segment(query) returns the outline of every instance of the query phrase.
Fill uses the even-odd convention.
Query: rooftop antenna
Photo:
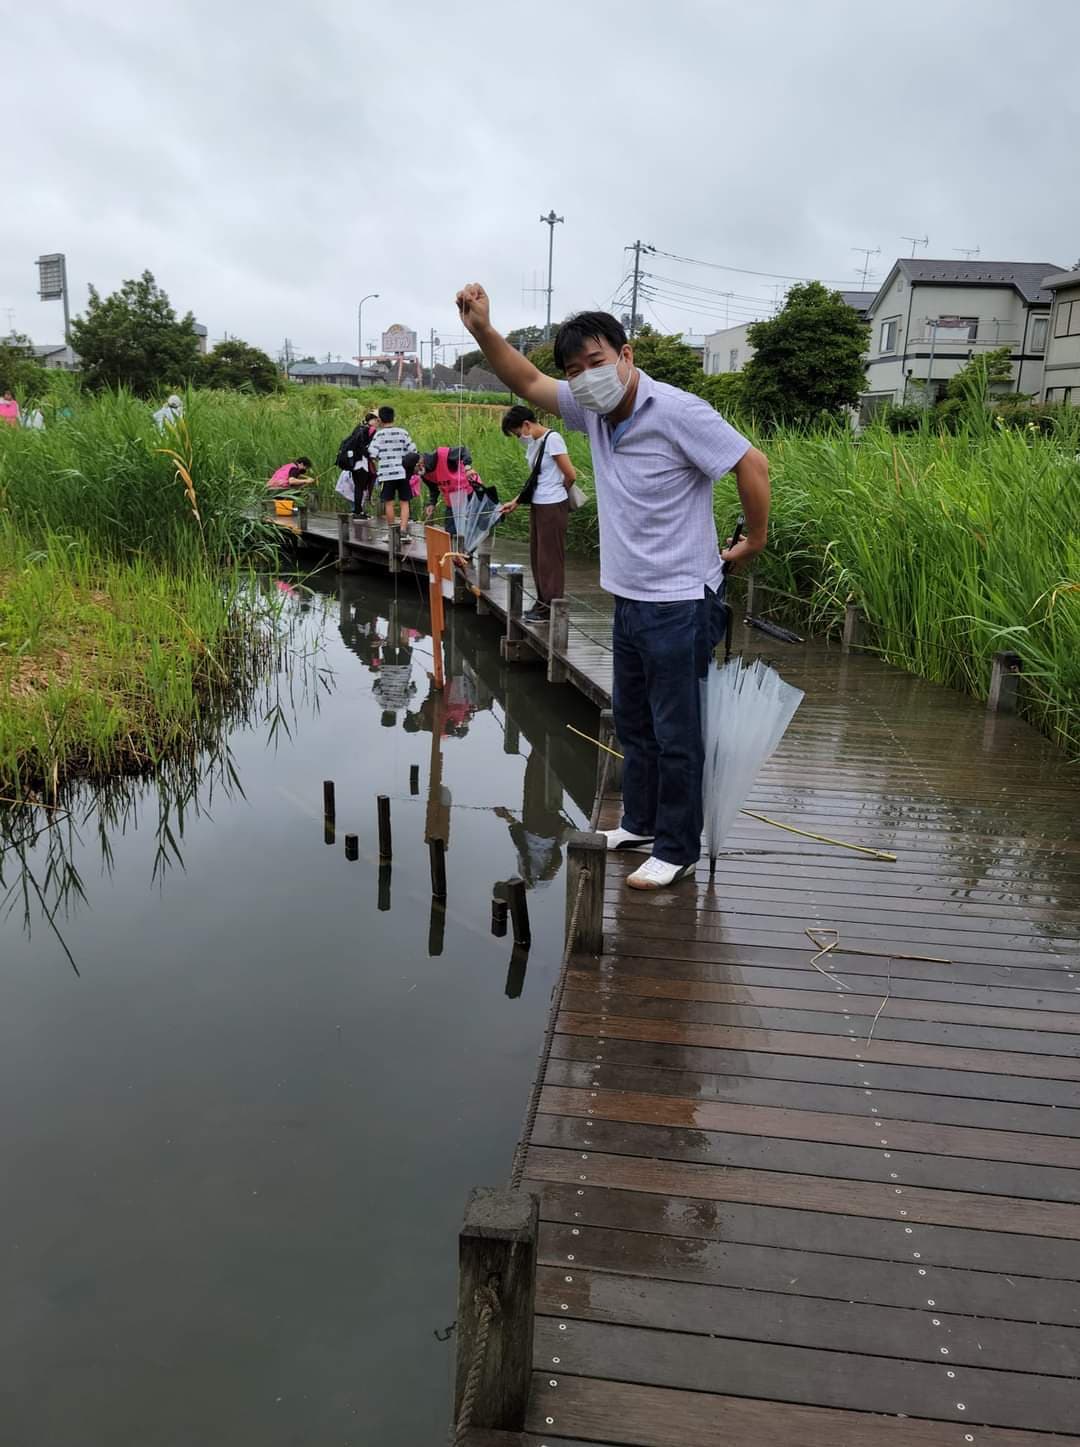
[[[914,258],[917,247],[928,248],[928,235],[924,235],[924,237],[920,238],[909,236],[902,236],[902,239],[910,242],[912,247],[911,256]]]
[[[971,259],[980,255],[980,246],[972,248],[952,248],[956,253],[964,255],[966,259],[970,261]]]
[[[15,307],[6,307],[5,310],[8,321],[8,331],[9,335],[14,335],[14,322],[16,311]]]
[[[873,248],[863,247],[865,248],[855,247],[851,249],[857,253],[864,255],[864,265],[862,269],[862,278],[863,288],[866,289],[870,274],[870,257],[880,255],[880,247]]]

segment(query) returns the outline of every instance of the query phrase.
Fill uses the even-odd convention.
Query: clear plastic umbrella
[[[706,843],[710,862],[710,875],[714,874],[717,854],[747,798],[760,769],[779,744],[805,694],[783,680],[775,670],[759,658],[748,664],[737,656],[720,666],[711,664],[702,685],[702,724],[705,753],[703,781]]]
[[[449,500],[456,535],[460,541],[461,550],[466,554],[471,554],[499,520],[501,512],[498,502],[482,492],[477,493],[471,490],[452,493]]]

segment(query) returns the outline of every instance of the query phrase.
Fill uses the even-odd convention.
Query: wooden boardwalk
[[[1025,724],[867,658],[817,646],[783,647],[751,633],[746,647],[771,658],[807,696],[782,745],[757,782],[750,806],[803,830],[897,853],[891,864],[742,818],[710,882],[706,866],[676,889],[643,898],[623,888],[634,855],[609,862],[603,954],[570,957],[526,1161],[525,1184],[541,1198],[532,1391],[524,1434],[472,1433],[474,1447],[621,1444],[625,1447],[1043,1447],[1080,1441],[1080,786],[1062,756]],[[590,697],[607,693],[611,643],[590,598],[582,613],[577,670],[595,669]],[[606,798],[602,823],[617,823],[618,801]]]

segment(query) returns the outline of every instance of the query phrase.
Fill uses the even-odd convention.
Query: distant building
[[[208,331],[207,327],[195,321],[194,326],[194,330],[198,340],[200,354],[206,355],[208,348]]]
[[[753,323],[747,322],[706,335],[704,341],[703,368],[709,374],[733,372],[742,370],[754,354],[754,349],[748,339],[748,329]],[[873,291],[855,291],[841,291],[841,298],[864,320],[877,293]]]
[[[79,358],[70,346],[63,344],[27,345],[15,336],[0,337],[0,345],[25,349],[40,366],[51,369],[77,370],[81,364]]]
[[[706,340],[706,335],[688,333],[681,334],[680,340],[683,345],[691,349],[695,354],[699,362],[703,362]]]
[[[319,363],[295,362],[288,367],[289,380],[303,384],[333,385],[347,387],[357,387],[375,384],[383,380],[381,371],[373,367],[358,367],[355,363],[339,361]]]
[[[1004,346],[1009,346],[1013,373],[1005,391],[1040,395],[1053,292],[1043,285],[1049,274],[1059,269],[1048,263],[959,261],[901,258],[895,263],[866,313],[871,326],[866,385],[860,414],[863,422],[881,405],[935,400],[950,380],[973,356]]]
[[[753,356],[754,350],[747,339],[748,329],[751,324],[747,322],[709,334],[704,338],[703,369],[708,374],[726,373],[740,371]]]
[[[1043,278],[1043,288],[1053,296],[1053,305],[1048,329],[1043,373],[1044,377],[1043,400],[1049,403],[1069,403],[1080,407],[1080,267],[1071,271],[1054,273]]]

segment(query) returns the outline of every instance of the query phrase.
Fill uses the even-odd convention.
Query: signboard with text
[[[62,253],[40,255],[37,262],[39,269],[39,295],[42,300],[60,300],[64,297],[65,257]]]
[[[387,354],[415,354],[417,350],[417,335],[415,331],[401,325],[395,324],[382,333],[382,351]]]

